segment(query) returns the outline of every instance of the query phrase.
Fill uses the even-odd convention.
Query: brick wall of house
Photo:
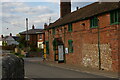
[[[37,35],[33,34],[30,35],[30,40],[28,40],[30,46],[31,43],[32,44],[36,47],[37,47]],[[26,35],[22,35],[20,36],[26,37]]]
[[[66,25],[62,27],[56,28],[56,34],[54,35],[53,36],[51,28],[48,32],[48,30],[45,31],[45,41],[49,41],[49,49],[50,54],[48,55],[47,56],[48,59],[54,61],[54,54],[52,41],[56,38],[62,37],[62,41],[63,41],[65,47],[68,48],[68,40],[73,40],[73,46],[74,50],[73,53],[69,53],[65,55],[66,57],[66,63],[68,64],[72,64],[86,67],[95,68],[99,69],[99,63],[98,46],[98,28],[90,28],[90,20],[88,19],[89,20],[78,21],[80,22],[73,23],[73,30],[72,32],[68,32],[68,26]],[[103,14],[99,16],[98,15],[100,30],[100,45],[101,63],[101,68],[105,70],[112,71],[118,71],[119,69],[118,65],[120,61],[118,61],[118,57],[119,57],[120,57],[120,55],[118,56],[118,50],[120,48],[120,46],[118,44],[120,37],[118,37],[118,35],[120,32],[119,30],[118,32],[118,28],[120,25],[110,25],[110,15],[106,13],[107,14]],[[85,26],[79,24],[85,23]],[[64,29],[65,28],[67,29]]]

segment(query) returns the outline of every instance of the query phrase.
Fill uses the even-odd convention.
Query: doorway
[[[61,38],[56,38],[53,40],[53,44],[54,56],[54,61],[58,61],[60,63],[65,61],[64,47],[64,46],[63,42]]]

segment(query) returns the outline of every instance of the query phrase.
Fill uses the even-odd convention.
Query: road
[[[65,69],[52,66],[38,62],[35,62],[40,59],[33,60],[35,59],[25,59],[25,76],[29,78],[107,78],[105,77],[96,75],[85,73],[72,70]]]

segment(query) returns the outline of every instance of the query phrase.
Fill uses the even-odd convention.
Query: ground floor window
[[[73,53],[73,41],[72,40],[68,40],[68,49],[69,53]]]
[[[50,42],[46,41],[46,54],[49,54],[49,43]]]

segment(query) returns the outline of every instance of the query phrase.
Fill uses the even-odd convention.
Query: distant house
[[[0,36],[0,46],[2,46],[2,38]]]
[[[2,44],[3,46],[10,45],[19,45],[18,41],[16,41],[20,38],[16,36],[12,36],[12,34],[10,32],[10,36],[3,37],[2,40]]]
[[[19,33],[21,36],[25,37],[26,40],[28,40],[28,43],[29,45],[32,45],[39,48],[42,48],[43,50],[44,32],[43,32],[43,29],[35,29],[34,25],[32,26],[32,29],[28,30],[28,32],[26,31]],[[27,34],[28,34],[28,37],[27,37]],[[27,39],[28,38],[28,39]]]

